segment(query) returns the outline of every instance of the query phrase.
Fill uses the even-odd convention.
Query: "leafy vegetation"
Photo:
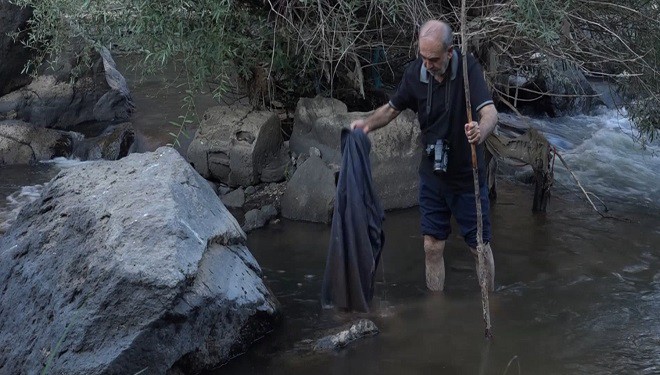
[[[26,45],[39,52],[28,68],[32,70],[67,47],[71,40],[84,40],[89,48],[101,45],[143,56],[139,68],[147,74],[157,72],[166,64],[175,64],[188,83],[188,92],[204,88],[218,96],[232,89],[247,93],[255,105],[268,106],[274,99],[291,108],[299,96],[317,93],[336,96],[346,92],[365,98],[382,80],[395,83],[404,63],[415,56],[415,28],[430,18],[444,19],[458,30],[460,1],[429,2],[418,0],[377,1],[373,0],[261,0],[135,0],[92,1],[88,0],[11,0],[16,4],[35,8]],[[502,100],[512,102],[518,99],[505,89],[505,77],[539,69],[554,69],[557,61],[575,66],[590,77],[602,77],[617,83],[628,102],[628,113],[645,137],[652,138],[660,131],[657,115],[660,102],[660,75],[658,69],[660,34],[660,13],[658,0],[474,0],[469,3],[468,25],[470,48],[482,60],[489,81]],[[191,118],[182,116],[182,125]]]

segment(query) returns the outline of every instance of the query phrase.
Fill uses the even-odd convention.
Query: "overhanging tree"
[[[103,45],[141,55],[140,68],[149,74],[168,64],[176,64],[186,76],[191,90],[208,87],[218,96],[238,85],[262,106],[275,98],[291,106],[298,96],[316,92],[331,95],[346,89],[365,96],[383,74],[394,82],[404,63],[415,56],[415,27],[430,18],[444,19],[458,29],[458,0],[431,2],[416,0],[377,1],[373,0],[270,0],[262,1],[198,0],[122,0],[106,1],[76,0],[11,0],[16,4],[35,8],[26,46],[39,52],[28,68],[33,69],[47,59],[54,57],[74,39],[85,40],[88,47]],[[482,60],[489,81],[502,101],[515,102],[517,96],[507,90],[503,77],[541,69],[555,69],[555,61],[570,64],[591,77],[603,77],[617,84],[627,102],[628,113],[644,139],[652,139],[660,130],[660,78],[658,70],[660,39],[660,14],[658,0],[480,0],[471,2],[468,13],[470,49]],[[531,93],[541,96],[549,93],[540,91]]]

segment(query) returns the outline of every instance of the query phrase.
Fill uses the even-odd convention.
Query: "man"
[[[421,26],[419,34],[419,57],[406,70],[396,92],[387,104],[379,108],[367,118],[356,120],[351,124],[351,128],[361,128],[365,133],[376,130],[388,124],[405,109],[411,109],[418,113],[425,152],[419,167],[420,182],[419,199],[421,215],[421,228],[424,239],[427,287],[432,291],[442,291],[444,287],[445,271],[443,255],[446,240],[451,232],[450,219],[453,214],[463,236],[476,259],[476,245],[477,219],[471,159],[471,143],[477,146],[483,226],[484,253],[488,272],[487,283],[490,291],[494,289],[494,264],[490,242],[489,204],[485,178],[483,142],[494,129],[497,122],[497,112],[491,98],[480,66],[472,56],[467,57],[473,118],[479,119],[468,124],[467,120],[462,62],[459,51],[452,47],[453,33],[449,24],[432,19]]]

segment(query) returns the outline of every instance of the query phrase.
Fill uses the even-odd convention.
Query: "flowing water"
[[[484,341],[479,292],[472,259],[458,235],[451,235],[446,252],[447,280],[444,294],[431,294],[425,290],[423,255],[417,209],[387,212],[385,226],[386,241],[372,308],[370,314],[340,314],[320,309],[319,295],[330,231],[329,226],[283,220],[248,234],[249,247],[264,270],[266,282],[282,304],[283,323],[246,353],[210,374],[660,374],[660,173],[660,147],[655,143],[642,150],[633,140],[634,134],[628,122],[614,111],[604,111],[597,115],[533,121],[556,145],[586,189],[598,195],[619,220],[601,218],[586,202],[567,172],[557,161],[555,168],[556,185],[546,214],[531,213],[533,189],[501,178],[498,200],[492,206],[493,240],[497,290],[490,296],[494,341]],[[23,203],[34,199],[43,184],[71,162],[61,160],[32,167],[0,167],[0,223],[8,224]],[[176,97],[155,92],[158,82],[147,82],[136,98],[140,112],[133,121],[142,138],[144,151],[167,142],[167,123],[181,103]],[[305,349],[321,332],[362,317],[371,318],[381,330],[379,335],[361,340],[334,354],[311,354]]]

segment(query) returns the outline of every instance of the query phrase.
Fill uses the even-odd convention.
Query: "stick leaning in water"
[[[488,273],[485,263],[483,237],[483,225],[478,173],[478,164],[475,144],[471,143],[471,155],[472,161],[473,179],[475,191],[475,198],[477,218],[477,243],[478,265],[477,270],[481,293],[483,319],[485,324],[485,338],[492,339],[492,331],[490,318],[488,289],[487,285]],[[464,82],[466,106],[468,123],[472,123],[472,111],[470,97],[469,83],[467,61],[467,45],[465,29],[466,29],[466,1],[462,0],[461,15],[461,31],[462,53],[462,63]]]

